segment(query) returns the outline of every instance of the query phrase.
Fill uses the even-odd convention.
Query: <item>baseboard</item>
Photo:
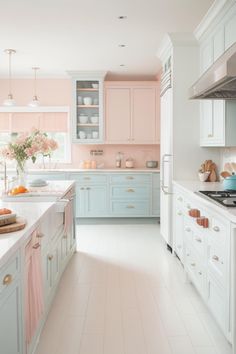
[[[76,220],[76,224],[79,225],[96,225],[119,224],[159,224],[160,222],[160,218],[158,217],[152,217],[148,218],[144,217],[137,218],[131,217],[133,218],[112,218],[108,217],[110,218],[77,218]]]

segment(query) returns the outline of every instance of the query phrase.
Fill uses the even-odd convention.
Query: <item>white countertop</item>
[[[0,208],[7,208],[12,210],[17,213],[17,215],[22,217],[26,219],[27,221],[26,227],[23,230],[15,232],[4,234],[0,234],[0,269],[7,261],[26,241],[28,239],[40,220],[47,211],[52,207],[54,203],[47,202],[41,203],[35,203],[33,209],[31,203],[24,202],[20,203],[14,202],[6,202],[0,201]]]
[[[185,181],[180,180],[176,181],[172,181],[174,185],[180,188],[185,192],[187,192],[189,196],[193,197],[200,202],[208,207],[209,207],[222,215],[223,215],[228,219],[233,222],[236,223],[236,208],[225,207],[218,203],[200,194],[196,193],[197,192],[201,190],[210,191],[215,191],[224,190],[223,185],[221,182],[201,182],[196,180],[194,181]]]
[[[73,173],[80,172],[88,173],[93,172],[99,173],[114,172],[118,172],[116,173],[123,172],[149,172],[147,173],[158,172],[159,174],[160,170],[157,168],[114,168],[110,167],[112,168],[83,169],[79,168],[68,168],[58,169],[60,168],[52,169],[29,169],[28,172],[33,174],[40,173],[57,173],[69,172]]]

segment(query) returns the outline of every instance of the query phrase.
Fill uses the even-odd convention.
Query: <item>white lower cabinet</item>
[[[219,326],[228,340],[231,341],[231,320],[230,315],[232,311],[230,306],[231,292],[231,269],[230,265],[231,259],[230,245],[231,239],[231,223],[213,210],[208,209],[197,200],[190,196],[182,189],[175,185],[174,189],[173,218],[174,242],[173,249],[175,253],[181,261],[190,280],[194,285],[205,303],[212,313]],[[208,221],[207,227],[200,226],[197,222],[197,218],[189,216],[193,210],[197,211],[201,216],[205,216]]]

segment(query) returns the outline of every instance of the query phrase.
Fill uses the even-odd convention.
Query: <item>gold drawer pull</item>
[[[43,238],[45,235],[43,233],[39,232],[37,234],[37,238]]]
[[[3,279],[3,285],[8,285],[12,282],[13,278],[11,274],[7,274]]]
[[[191,209],[191,205],[189,204],[186,205],[187,209]]]
[[[88,187],[87,186],[86,190],[90,190],[92,188]]]
[[[196,238],[195,240],[200,243],[202,242],[202,239],[200,238]]]
[[[202,272],[200,271],[197,273],[200,275],[202,275]]]
[[[217,226],[214,226],[213,229],[215,232],[219,232],[220,230],[221,229]]]
[[[213,260],[218,261],[219,261],[219,257],[217,255],[213,255],[212,258]]]
[[[50,261],[53,259],[53,255],[49,255],[48,258],[49,262]]]
[[[135,192],[135,190],[131,188],[127,189],[127,192]]]
[[[178,197],[177,200],[181,202],[183,201],[183,198],[182,197]]]
[[[92,178],[88,177],[84,177],[84,180],[90,180]]]
[[[40,247],[40,243],[36,243],[33,247],[34,249],[38,249]]]
[[[132,205],[127,205],[126,209],[127,208],[130,209],[134,209],[136,207]]]
[[[191,263],[191,266],[194,267],[197,265],[195,263]]]
[[[126,179],[131,180],[135,179],[134,178],[133,176],[127,176]]]
[[[208,138],[214,137],[213,136],[213,134],[208,134]]]
[[[178,210],[177,215],[181,216],[183,214],[181,213],[183,212],[179,211]]]
[[[190,227],[186,227],[185,230],[187,232],[191,232],[191,228]]]

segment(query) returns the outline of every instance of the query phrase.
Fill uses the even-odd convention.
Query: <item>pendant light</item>
[[[33,99],[28,105],[31,107],[38,107],[40,104],[39,99],[38,101],[37,90],[37,76],[36,78],[37,74],[37,70],[41,69],[38,67],[32,67],[32,68],[34,71],[34,92]]]
[[[11,62],[12,54],[15,54],[16,52],[16,50],[12,49],[7,49],[4,51],[7,55],[8,53],[9,58],[8,75],[8,98],[4,100],[3,105],[6,106],[15,106],[16,103],[13,97],[11,83],[12,85],[12,77]]]

